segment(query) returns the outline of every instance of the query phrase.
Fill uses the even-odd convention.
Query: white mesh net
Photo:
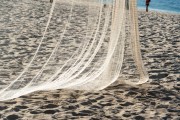
[[[125,48],[126,38],[128,38],[131,47],[129,48],[132,52],[134,63],[139,77],[132,79],[126,79],[125,82],[129,84],[142,84],[148,80],[148,75],[144,68],[142,61],[140,50],[137,16],[136,5],[136,0],[109,0],[54,0],[51,5],[47,0],[21,0],[23,1],[16,0],[10,1],[3,1],[1,5],[0,10],[8,14],[1,14],[0,23],[1,28],[0,35],[0,101],[6,100],[18,97],[35,91],[42,90],[67,89],[88,90],[100,90],[105,88],[117,80],[122,73],[121,69],[123,64]],[[127,24],[130,34],[126,34],[127,28],[126,29]]]

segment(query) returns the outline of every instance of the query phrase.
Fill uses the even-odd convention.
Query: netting
[[[0,101],[6,100],[18,97],[35,91],[42,90],[67,89],[86,90],[102,90],[116,81],[121,79],[118,77],[121,76],[125,50],[125,45],[127,37],[130,45],[129,49],[131,52],[134,60],[134,64],[136,68],[136,72],[139,76],[135,78],[123,80],[129,84],[140,84],[145,83],[148,79],[148,75],[143,65],[141,56],[139,38],[137,17],[136,4],[136,0],[58,0],[54,0],[51,5],[47,0],[12,0],[14,1],[8,0],[1,3],[0,9],[1,13],[0,24],[1,27],[0,36]],[[128,30],[130,34],[126,34]]]

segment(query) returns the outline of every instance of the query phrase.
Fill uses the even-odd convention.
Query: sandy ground
[[[179,93],[180,89],[180,47],[180,15],[152,12],[146,13],[142,11],[139,11],[139,23],[141,43],[141,50],[144,62],[150,76],[149,82],[145,84],[137,86],[130,86],[122,84],[114,84],[104,90],[98,92],[76,91],[70,90],[42,91],[29,94],[16,99],[0,102],[0,118],[6,120],[16,120],[14,119],[22,120],[49,120],[53,119],[62,120],[76,119],[89,120],[119,120],[124,119],[131,120],[129,119],[142,120],[146,119],[149,120],[180,120],[180,97]],[[13,79],[19,71],[28,63],[38,43],[37,38],[40,38],[43,28],[37,26],[40,24],[41,26],[46,25],[44,19],[39,19],[39,21],[34,21],[30,22],[24,18],[30,15],[23,13],[17,13],[12,19],[7,16],[0,19],[1,20],[0,25],[2,27],[1,23],[8,20],[13,21],[12,24],[8,24],[1,29],[0,33],[1,35],[0,40],[0,58],[1,56],[0,66],[7,70],[0,73],[1,79],[3,78],[2,85],[4,82],[8,83],[9,79]],[[29,11],[31,18],[41,16],[47,18],[46,13],[47,15],[48,7],[42,7],[41,13],[37,14]],[[128,62],[124,62],[122,73],[130,74],[133,72],[128,69]],[[16,22],[16,17],[21,17],[24,19],[23,23]],[[46,54],[41,54],[44,56],[49,54],[53,46],[49,46]],[[9,34],[17,35],[16,38],[19,41],[14,41]],[[13,62],[13,57],[22,57],[22,59]],[[61,33],[62,31],[51,25],[52,29]],[[57,41],[50,41],[52,37],[48,37],[46,42],[52,43]],[[11,6],[8,10],[0,13],[5,16],[11,8]],[[128,52],[126,52],[124,61],[128,61]],[[17,28],[12,26],[19,23],[21,27]],[[12,27],[12,31],[9,31],[8,27]],[[23,34],[23,36],[18,36],[19,32]],[[16,50],[20,52],[17,55],[15,54]],[[76,46],[77,47],[71,49],[76,49],[78,46],[78,40]],[[28,30],[24,30],[24,25],[25,28],[29,27]],[[6,53],[10,56],[2,56]],[[6,71],[11,67],[12,67],[11,71]],[[27,21],[31,26],[26,25]],[[23,46],[28,45],[28,49]],[[38,31],[33,31],[32,28],[35,29]],[[54,33],[48,33],[49,36]],[[68,16],[64,16],[65,20]],[[33,40],[35,44],[31,44]],[[126,48],[129,46],[126,43]],[[5,73],[10,72],[9,75]],[[33,8],[27,8],[28,10]],[[69,12],[68,8],[66,12]],[[6,5],[9,6],[13,5]]]

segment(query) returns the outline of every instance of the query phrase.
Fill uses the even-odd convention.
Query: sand
[[[144,11],[139,11],[139,22],[141,49],[143,60],[150,76],[150,80],[146,84],[135,86],[131,86],[119,83],[114,84],[104,90],[96,92],[80,91],[66,90],[44,91],[35,92],[19,98],[7,101],[0,102],[0,119],[14,120],[16,119],[21,120],[49,120],[53,119],[62,120],[76,119],[85,120],[119,120],[124,119],[131,120],[129,119],[142,120],[146,119],[149,120],[176,120],[180,119],[180,97],[179,93],[180,89],[180,38],[180,15],[154,12],[145,13]],[[6,68],[0,75],[5,81],[7,85],[9,80],[15,78],[16,74],[28,63],[38,43],[37,38],[40,38],[43,29],[37,25],[41,22],[41,26],[45,25],[45,19],[39,19],[39,21],[33,21],[27,30],[20,31],[24,36],[17,36],[19,41],[13,41],[13,38],[10,39],[9,33],[15,34],[14,31],[19,35],[17,28],[11,25],[3,26],[0,32],[1,37],[0,38],[0,55],[1,59],[0,64],[1,68]],[[124,62],[122,73],[126,73],[126,75],[132,75],[133,71],[129,70],[130,63]],[[31,14],[33,18],[41,15],[47,18],[46,14],[49,12],[46,5],[42,7],[41,14]],[[7,20],[15,20],[16,15],[12,19],[7,16],[0,19],[1,20],[0,25],[2,27],[1,23]],[[18,13],[17,16],[26,17],[25,12],[13,11]],[[49,55],[53,45],[48,47],[46,54],[41,54],[44,56]],[[125,52],[125,61],[130,60],[129,52]],[[55,43],[56,41],[52,41],[51,37],[45,39],[50,43]],[[22,30],[26,22],[26,19],[23,25],[16,21],[12,23],[22,25]],[[13,27],[12,31],[5,30],[6,27]],[[24,58],[17,61],[13,61],[13,57],[18,58]],[[8,14],[8,10],[0,13],[3,15]],[[9,56],[4,56],[4,53],[8,53]],[[56,27],[52,25],[52,29],[56,29]],[[78,40],[74,49],[78,46]],[[125,48],[128,49],[128,41]],[[21,47],[20,53],[17,48]],[[19,53],[16,55],[16,48]],[[28,49],[23,46],[28,45]],[[62,32],[59,28],[57,31]],[[50,37],[52,33],[48,33]],[[29,54],[29,58],[25,57]],[[11,71],[7,70],[11,67]],[[53,20],[57,22],[59,20]]]

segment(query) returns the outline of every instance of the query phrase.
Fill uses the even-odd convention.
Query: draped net
[[[51,5],[47,0],[10,0],[8,1],[3,1],[0,8],[1,14],[0,24],[1,28],[0,35],[0,81],[0,101],[6,100],[18,97],[35,91],[42,90],[67,89],[86,90],[102,90],[116,81],[123,80],[128,84],[140,84],[145,83],[148,79],[148,75],[143,65],[141,56],[139,38],[137,17],[136,4],[136,0],[54,0]],[[129,49],[133,57],[136,73],[139,77],[121,79],[123,62],[126,48],[125,48],[127,41],[129,44]]]

